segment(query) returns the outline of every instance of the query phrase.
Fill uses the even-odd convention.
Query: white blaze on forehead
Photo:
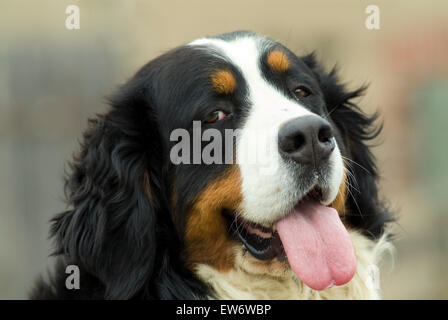
[[[280,118],[285,119],[314,114],[301,105],[287,97],[275,87],[266,81],[262,75],[260,68],[260,62],[261,56],[266,49],[268,49],[269,43],[265,38],[253,36],[245,36],[229,41],[205,38],[196,40],[190,43],[190,45],[196,45],[211,46],[228,59],[229,62],[237,67],[241,72],[246,82],[249,93],[249,101],[252,105],[251,115],[255,112],[262,113],[263,116],[270,116],[275,118],[270,121],[274,127]]]
[[[236,147],[236,158],[241,170],[243,199],[241,215],[249,220],[261,223],[270,223],[291,208],[291,203],[297,200],[301,195],[297,189],[297,183],[290,167],[282,159],[278,151],[278,131],[285,122],[295,118],[312,115],[317,116],[296,101],[288,97],[265,79],[260,68],[261,56],[268,49],[272,42],[264,38],[253,35],[244,35],[232,40],[225,40],[213,38],[204,38],[193,41],[188,45],[195,46],[204,46],[210,49],[211,54],[216,54],[225,58],[241,72],[247,87],[247,100],[250,106]],[[337,156],[333,154],[330,161],[334,171],[342,171],[339,152],[336,147]],[[341,180],[342,173],[334,173],[331,180],[335,185],[332,192],[336,196]],[[261,142],[270,152],[258,152],[255,156],[253,150],[259,151]],[[255,157],[256,161],[250,161]]]

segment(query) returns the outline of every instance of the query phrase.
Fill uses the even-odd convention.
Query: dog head
[[[56,238],[57,252],[68,256],[103,284],[106,298],[129,298],[138,295],[166,298],[189,298],[193,296],[213,295],[201,281],[197,266],[206,265],[222,272],[235,268],[243,268],[261,276],[281,276],[291,270],[307,285],[316,290],[348,282],[356,270],[356,261],[346,228],[356,228],[372,237],[379,236],[388,217],[378,201],[376,182],[377,175],[372,156],[365,143],[378,133],[372,126],[375,117],[366,117],[352,101],[362,90],[348,91],[338,82],[335,72],[324,72],[312,55],[299,57],[279,43],[249,32],[236,32],[215,37],[199,39],[171,51],[149,62],[112,97],[109,112],[92,120],[85,134],[80,154],[73,160],[72,173],[67,181],[67,195],[72,208],[54,219],[52,233]]]

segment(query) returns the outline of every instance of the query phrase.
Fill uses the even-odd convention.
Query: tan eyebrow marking
[[[235,90],[236,86],[236,82],[235,78],[232,73],[228,70],[222,70],[214,72],[211,76],[212,86],[214,90],[218,93],[223,94],[227,94],[231,93]]]
[[[284,72],[289,69],[290,65],[289,59],[288,58],[284,52],[278,50],[274,50],[269,53],[267,57],[267,62],[273,70],[280,72]]]

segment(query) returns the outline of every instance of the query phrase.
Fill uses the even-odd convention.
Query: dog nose
[[[335,147],[335,142],[333,136],[333,131],[329,122],[322,118],[317,116],[310,115],[293,119],[287,122],[280,128],[278,136],[279,151],[284,158],[291,159],[296,162],[302,164],[313,164],[317,167],[322,161],[327,160]]]

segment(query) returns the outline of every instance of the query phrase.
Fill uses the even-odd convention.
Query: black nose
[[[278,135],[279,151],[284,158],[288,158],[300,164],[313,164],[317,166],[324,160],[328,159],[335,147],[335,143],[331,126],[325,119],[317,116],[310,115],[296,118],[287,122],[281,127]]]

